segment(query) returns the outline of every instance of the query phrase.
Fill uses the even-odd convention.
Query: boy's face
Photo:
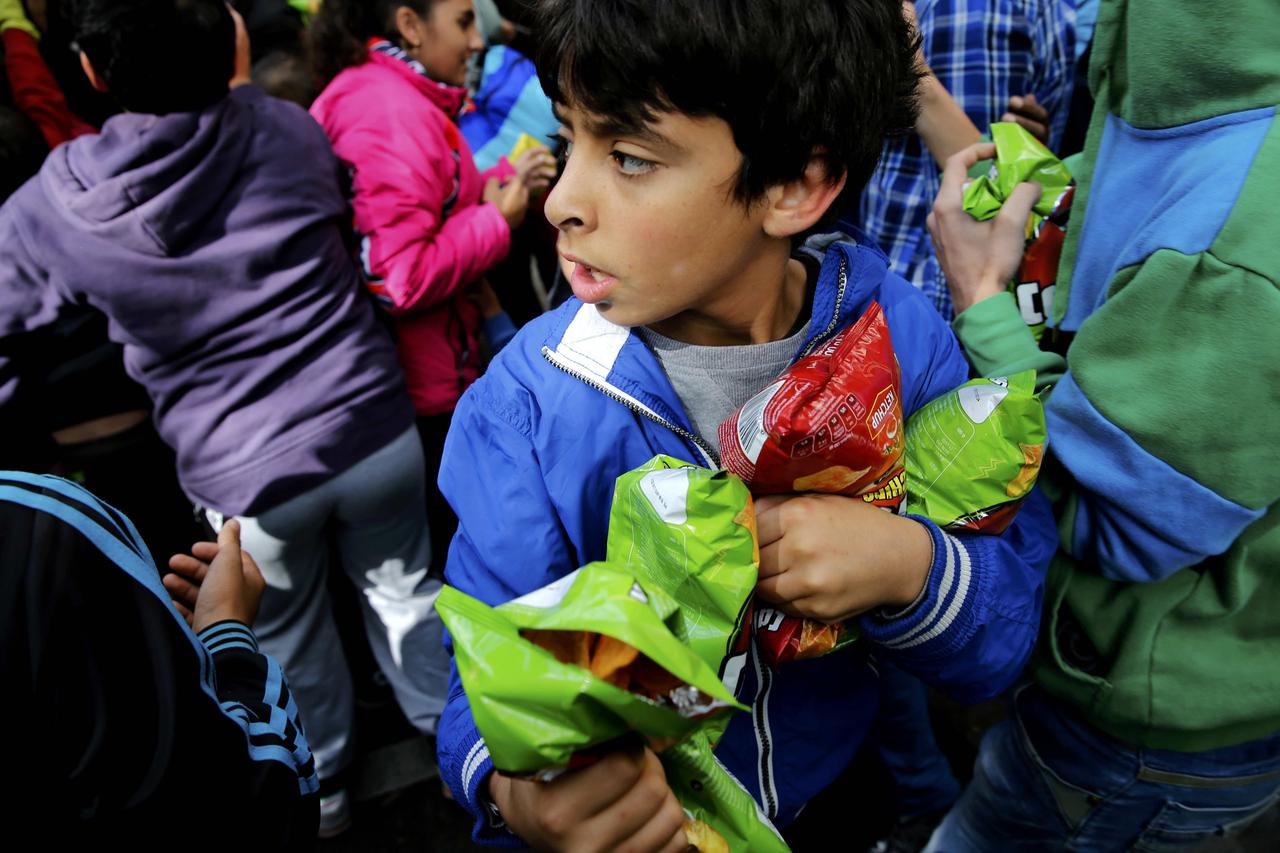
[[[642,128],[621,127],[572,106],[557,105],[563,135],[571,144],[563,173],[546,202],[546,216],[560,231],[557,249],[575,294],[585,302],[597,304],[604,318],[623,326],[655,325],[663,334],[692,343],[731,343],[751,328],[761,305],[768,303],[772,288],[781,288],[790,242],[768,236],[763,228],[767,204],[744,205],[731,194],[742,160],[727,122],[718,118],[694,118],[678,113],[661,113],[657,121]]]

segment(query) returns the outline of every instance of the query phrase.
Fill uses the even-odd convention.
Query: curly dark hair
[[[324,86],[345,68],[361,64],[367,60],[366,41],[371,38],[385,39],[397,44],[400,37],[395,25],[395,13],[401,7],[408,7],[423,17],[427,16],[435,0],[325,0],[312,20],[309,30],[309,39],[314,73],[320,86]]]
[[[538,76],[553,101],[572,105],[625,126],[641,126],[665,111],[726,120],[744,160],[733,193],[744,204],[759,198],[769,186],[800,178],[814,153],[821,153],[831,181],[848,174],[843,197],[830,207],[833,213],[862,189],[876,166],[886,137],[912,131],[918,109],[915,55],[919,39],[903,18],[900,0],[543,0],[539,12]]]

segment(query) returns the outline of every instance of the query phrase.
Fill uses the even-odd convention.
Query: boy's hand
[[[963,190],[969,170],[976,162],[995,157],[995,144],[980,143],[968,147],[948,158],[937,197],[927,222],[937,256],[950,289],[956,314],[987,298],[1003,292],[1017,271],[1023,255],[1025,226],[1032,207],[1040,199],[1041,187],[1032,181],[1018,184],[995,218],[983,222],[976,220],[963,209]]]
[[[169,565],[173,572],[164,576],[163,583],[177,608],[192,629],[197,632],[220,621],[232,619],[251,626],[256,616],[265,586],[265,582],[253,558],[240,548],[240,524],[234,518],[224,524],[216,542],[197,542],[192,549],[194,556],[178,554],[170,558]]]
[[[548,783],[512,778],[496,772],[489,779],[489,793],[511,830],[535,849],[558,851],[632,851],[636,853],[676,853],[687,848],[683,830],[684,812],[665,781],[665,773],[656,755],[648,747],[611,752],[594,765],[566,773]]]
[[[514,165],[519,180],[533,193],[545,190],[556,176],[557,169],[555,156],[546,147],[534,147],[523,153]]]
[[[861,498],[838,495],[807,494],[790,496],[766,496],[755,501],[760,548],[760,568],[757,594],[786,613],[835,624],[880,606],[902,609],[912,603],[924,587],[932,561],[932,541],[925,527],[910,519],[899,517],[864,502]]]
[[[1008,103],[1008,111],[1001,116],[1000,121],[1005,122],[1015,122],[1032,134],[1038,141],[1047,146],[1049,138],[1048,132],[1049,120],[1049,115],[1046,109],[1038,103],[1034,94],[1020,95],[1011,96]]]

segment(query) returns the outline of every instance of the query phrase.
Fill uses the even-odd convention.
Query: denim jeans
[[[879,661],[881,694],[880,708],[872,732],[875,749],[892,777],[899,820],[940,811],[949,807],[959,798],[961,787],[935,740],[928,710],[928,692],[924,684],[913,676],[888,664]]]
[[[1016,693],[1010,718],[988,731],[982,742],[973,781],[931,839],[925,853],[961,853],[965,851],[1161,851],[1185,849],[1213,836],[1237,832],[1280,800],[1280,734],[1236,746],[1196,753],[1134,748],[1111,739],[1067,713],[1033,685]]]

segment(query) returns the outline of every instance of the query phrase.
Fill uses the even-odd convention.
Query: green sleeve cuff
[[[957,316],[953,323],[953,329],[969,359],[979,374],[986,377],[1006,375],[1033,368],[1037,372],[1036,386],[1038,391],[1054,384],[1066,369],[1065,360],[1057,354],[1041,351],[1020,313],[1013,294],[1005,292],[978,302]]]
[[[11,17],[0,17],[0,32],[15,29],[26,33],[38,42],[41,37],[41,33],[28,18],[21,14],[17,14]],[[20,3],[17,9],[22,10]]]

